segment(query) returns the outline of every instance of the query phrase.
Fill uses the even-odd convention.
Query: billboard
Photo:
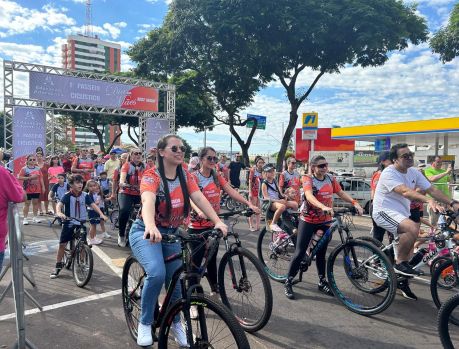
[[[146,149],[149,149],[153,147],[156,147],[158,142],[160,138],[170,133],[169,120],[165,119],[158,119],[148,118],[146,121]]]
[[[302,116],[302,129],[305,130],[316,130],[318,127],[318,113],[316,112],[310,112],[308,113],[303,113]]]
[[[380,155],[374,151],[355,151],[353,160],[354,162],[354,167],[376,167],[377,165],[378,156]]]
[[[98,80],[87,79],[61,75],[37,72],[30,72],[29,81],[29,98],[43,101],[68,104],[128,109],[154,112],[158,111],[158,90],[152,88]]]
[[[257,121],[257,129],[261,129],[265,130],[266,128],[266,116],[255,115],[251,114],[247,114],[247,119],[256,119]],[[254,121],[250,120],[246,123],[246,127],[248,128],[252,128],[254,124]]]
[[[25,164],[25,160],[28,154],[35,154],[37,147],[41,147],[45,152],[46,148],[46,109],[30,107],[22,107],[16,106],[13,110],[13,122],[12,126],[13,138],[13,144],[12,144],[14,163],[14,171],[16,175]]]
[[[344,169],[349,169],[353,168],[353,151],[315,151],[311,152],[311,158],[317,155],[321,155],[325,157],[329,165],[329,169],[334,171]]]

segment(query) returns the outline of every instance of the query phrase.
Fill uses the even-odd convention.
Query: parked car
[[[369,213],[370,205],[371,188],[369,182],[363,178],[355,177],[336,177],[337,180],[343,190],[353,198],[359,202],[359,203],[364,209],[367,214]],[[342,200],[336,195],[334,195],[335,206],[347,207],[351,207],[351,204]]]

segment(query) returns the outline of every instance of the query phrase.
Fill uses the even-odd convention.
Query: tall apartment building
[[[97,37],[90,37],[82,35],[68,35],[66,44],[62,45],[62,66],[67,69],[81,70],[104,73],[114,73],[120,71],[121,63],[121,46],[118,44],[102,40]],[[73,127],[69,132],[71,135],[72,143],[80,147],[91,147],[98,146],[98,141],[96,135],[83,129]],[[106,145],[110,145],[114,138],[120,131],[117,126],[108,126],[106,130],[104,137]],[[120,146],[119,137],[115,145]]]

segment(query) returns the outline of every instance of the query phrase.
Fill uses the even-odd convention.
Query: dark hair
[[[408,145],[405,143],[400,143],[392,146],[390,150],[389,158],[393,163],[398,157],[398,150],[404,148],[408,148]]]
[[[166,201],[166,208],[167,212],[166,216],[170,216],[170,213],[172,208],[171,201],[167,179],[165,175],[163,158],[158,151],[157,164],[158,162],[158,171],[160,175],[164,188],[164,192]],[[181,164],[176,167],[176,174],[179,179],[180,184],[184,200],[184,214],[185,218],[188,214],[190,209],[190,199],[189,197],[187,183],[182,165]],[[174,138],[181,140],[183,139],[175,134],[170,134],[163,137],[158,141],[157,148],[159,150],[164,150],[167,146],[169,139]]]
[[[35,151],[35,153],[40,153],[44,155],[44,151],[42,147],[40,146],[38,146]]]
[[[312,168],[313,166],[317,165],[318,162],[322,160],[326,161],[325,157],[321,155],[317,155],[313,157],[310,161],[311,171],[314,172]]]
[[[53,165],[53,160],[56,159],[58,160],[58,164],[60,167],[60,161],[59,156],[55,155],[51,157],[50,160],[49,167],[52,167]]]
[[[107,175],[107,172],[105,171],[103,171],[98,175],[102,176],[103,175]]]
[[[206,156],[209,151],[214,151],[212,152],[216,153],[215,149],[211,147],[205,147],[201,149],[198,156],[199,156],[200,160],[201,160]],[[211,170],[211,174],[213,178],[214,182],[217,186],[218,188],[220,187],[216,171],[213,167]]]
[[[84,183],[84,180],[82,176],[77,174],[73,175],[69,175],[68,178],[68,183],[69,185],[73,185],[75,183]]]
[[[58,176],[56,177],[64,177],[65,180],[66,174],[64,173],[60,173],[56,175]]]
[[[29,154],[26,158],[27,162],[28,161],[30,157],[35,157],[36,159],[36,154]]]
[[[191,157],[194,157],[199,156],[197,152],[193,152],[191,155]],[[209,148],[211,147],[206,147]],[[201,151],[200,154],[202,151],[201,149]]]

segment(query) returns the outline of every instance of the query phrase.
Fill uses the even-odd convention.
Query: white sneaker
[[[190,307],[190,318],[194,320],[198,318],[198,311],[197,306],[194,305]]]
[[[173,335],[175,340],[179,345],[181,347],[189,347],[189,345],[186,337],[186,333],[184,328],[181,322],[177,322],[173,322],[171,327],[170,329]]]
[[[27,218],[24,218],[23,223],[23,225],[29,225],[29,222]]]
[[[37,217],[33,217],[33,220],[32,218],[33,223],[38,223],[42,222],[42,219]]]
[[[118,246],[121,247],[126,247],[127,241],[126,243],[126,238],[123,236],[119,236],[118,239]]]
[[[92,238],[87,239],[88,246],[89,245],[98,245],[102,243],[104,241],[100,239],[99,239],[96,237],[91,239]]]
[[[100,235],[104,238],[111,238],[111,235],[106,232],[104,232]]]
[[[282,232],[283,230],[276,224],[271,224],[270,226],[271,230],[275,231],[276,232]]]
[[[153,340],[151,330],[151,325],[143,325],[143,324],[139,322],[138,328],[137,343],[140,346],[148,346],[153,344]]]

